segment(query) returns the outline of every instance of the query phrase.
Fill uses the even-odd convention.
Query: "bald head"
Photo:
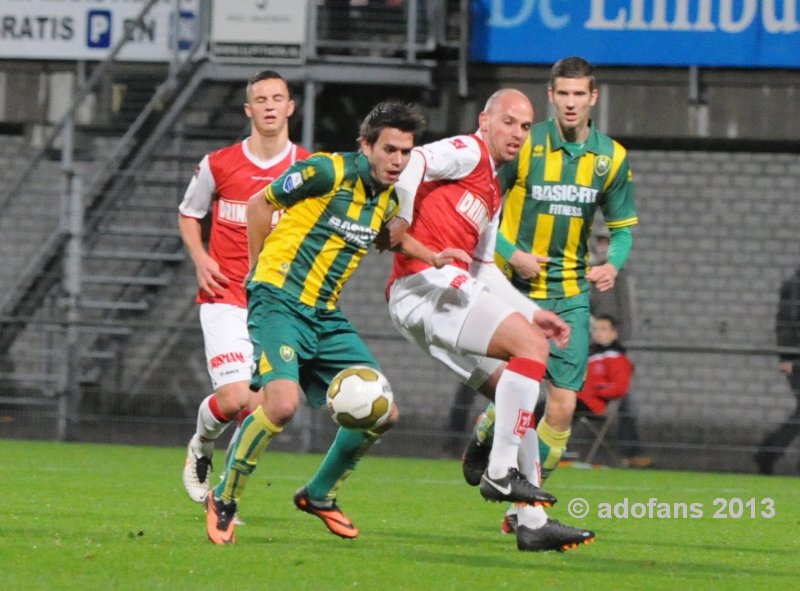
[[[527,104],[529,108],[533,111],[533,108],[527,96],[519,90],[511,88],[506,88],[495,91],[486,101],[483,111],[486,112],[490,112],[499,108],[503,108],[500,106],[509,102],[517,102],[521,104]]]
[[[534,110],[532,104],[525,94],[515,89],[508,88],[499,90],[492,94],[487,101],[483,111],[479,117],[479,126],[482,137],[496,166],[500,165],[513,159],[519,151],[528,134],[534,118]]]

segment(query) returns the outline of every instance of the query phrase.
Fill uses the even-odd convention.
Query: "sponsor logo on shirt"
[[[489,212],[487,206],[480,198],[469,191],[465,191],[456,206],[456,210],[472,225],[481,233],[487,226],[489,219]]]
[[[238,225],[246,225],[246,203],[229,201],[221,198],[218,204],[218,219]]]
[[[348,243],[353,244],[360,248],[368,248],[379,232],[370,227],[362,225],[348,220],[343,220],[336,216],[331,216],[328,222],[330,226],[336,229],[338,234]]]
[[[587,204],[595,203],[597,198],[598,190],[593,188],[569,184],[556,184],[554,185],[533,185],[531,188],[531,198],[541,201],[562,202],[567,202]]]

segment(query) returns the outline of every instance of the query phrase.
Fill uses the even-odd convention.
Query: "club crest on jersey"
[[[399,208],[399,203],[397,195],[394,192],[389,198],[383,217],[383,222],[387,222],[395,216]]]
[[[286,177],[283,183],[283,190],[288,193],[293,191],[303,185],[303,176],[300,172],[296,172],[291,174]]]
[[[600,155],[596,157],[594,166],[595,174],[598,176],[605,176],[609,171],[611,167],[611,160],[608,156],[604,155]]]
[[[279,353],[281,358],[287,363],[293,360],[295,356],[295,352],[293,348],[287,345],[282,345],[279,349]]]

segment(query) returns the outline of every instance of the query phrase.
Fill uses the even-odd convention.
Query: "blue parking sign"
[[[109,48],[111,45],[112,31],[112,16],[110,10],[89,10],[87,16],[87,47],[92,48]]]

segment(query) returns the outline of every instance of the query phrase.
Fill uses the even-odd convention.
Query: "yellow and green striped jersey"
[[[582,146],[567,143],[562,140],[554,119],[534,125],[517,158],[500,169],[500,177],[505,196],[499,233],[519,249],[551,258],[534,279],[528,281],[517,276],[503,258],[496,254],[497,263],[519,290],[535,300],[571,297],[590,289],[585,277],[588,266],[588,242],[596,210],[600,208],[609,228],[632,226],[638,222],[634,200],[632,176],[625,150],[620,144],[591,127],[589,136]]]
[[[333,153],[318,153],[293,165],[265,189],[265,197],[271,205],[285,210],[275,229],[267,236],[251,278],[251,282],[266,282],[284,290],[306,305],[326,309],[334,309],[342,289],[377,235],[381,227],[396,211],[398,200],[393,186],[378,192],[374,190],[367,158],[361,152]]]

